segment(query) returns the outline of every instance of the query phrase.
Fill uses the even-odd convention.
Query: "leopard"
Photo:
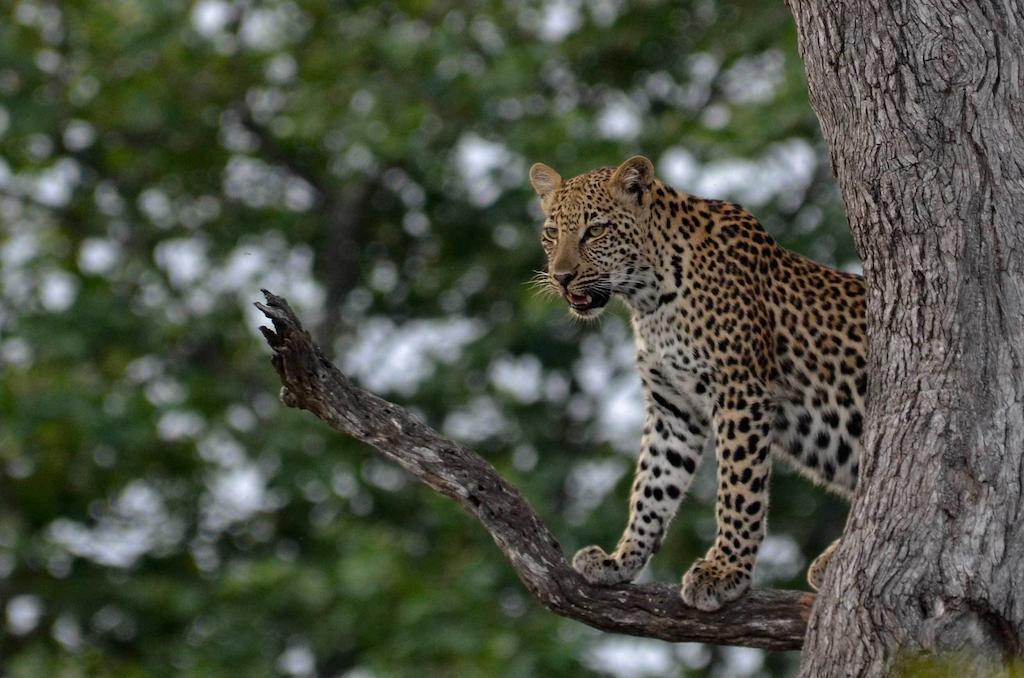
[[[782,458],[804,476],[849,500],[857,485],[862,446],[867,379],[865,287],[862,275],[833,269],[781,246],[749,211],[732,202],[702,198],[674,189],[656,177],[653,162],[639,154],[614,167],[602,167],[565,180],[550,166],[537,162],[527,172],[544,217],[539,236],[548,261],[540,284],[567,304],[570,313],[580,319],[596,320],[616,297],[628,308],[643,396],[643,423],[639,454],[629,496],[627,525],[611,553],[596,544],[578,550],[571,561],[575,570],[593,585],[617,585],[633,581],[659,547],[704,457],[716,457],[716,533],[711,547],[683,576],[679,595],[687,606],[713,612],[746,593],[765,534],[772,460]],[[811,587],[819,590],[839,539],[812,562],[806,576]]]

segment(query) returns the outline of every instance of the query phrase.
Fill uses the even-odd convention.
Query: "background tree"
[[[26,1],[4,4],[0,27],[0,390],[0,657],[10,675],[343,674],[350,671],[529,675],[604,670],[640,674],[792,672],[795,656],[614,638],[554,617],[530,600],[485,533],[450,503],[414,487],[402,472],[281,406],[251,305],[260,286],[288,296],[341,365],[364,385],[414,408],[424,419],[479,450],[539,508],[565,548],[615,540],[639,432],[639,394],[624,315],[582,328],[522,284],[543,261],[525,168],[538,159],[570,174],[644,152],[655,158],[661,176],[685,190],[743,201],[786,245],[837,265],[856,265],[796,53],[796,32],[786,8],[759,2],[375,2],[178,0]],[[802,568],[841,530],[845,506],[783,471],[773,479],[772,533],[760,565],[758,585],[802,586]],[[713,482],[703,477],[650,570],[652,579],[675,582],[713,533]]]
[[[947,668],[960,664],[973,675],[990,674],[1024,655],[1024,241],[1024,51],[1024,7],[1015,2],[955,3],[927,0],[899,3],[814,3],[791,0],[814,105],[821,122],[867,276],[871,381],[865,463],[846,535],[815,608],[802,661],[802,675],[879,675],[900,662],[915,665],[918,653],[960,653],[938,660]]]

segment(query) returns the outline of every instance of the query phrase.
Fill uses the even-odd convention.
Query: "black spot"
[[[829,433],[825,431],[820,431],[816,437],[815,442],[818,447],[822,449],[826,449],[830,445],[831,439]]]
[[[668,485],[666,488],[666,492],[671,499],[678,499],[681,493],[678,487],[674,485]]]
[[[847,429],[850,435],[858,439],[861,435],[863,430],[863,419],[861,413],[856,411],[851,414],[850,420],[847,423]]]
[[[761,502],[755,501],[748,505],[746,509],[746,513],[751,516],[755,515],[759,513],[762,507]]]
[[[726,427],[725,436],[727,440],[734,440],[736,436],[735,433],[735,422],[729,421]]]
[[[866,375],[862,375],[856,379],[856,390],[858,394],[862,396],[866,394],[867,386],[867,382]]]
[[[683,459],[681,455],[677,452],[670,449],[666,451],[666,458],[669,463],[674,467],[679,468],[683,463]]]
[[[694,473],[696,465],[694,461],[687,457],[682,458],[682,464],[687,473],[692,474]]]
[[[747,445],[747,449],[748,453],[753,454],[756,452],[761,441],[760,437],[756,434],[751,434],[748,438]]]
[[[843,465],[848,461],[852,453],[852,449],[845,439],[840,438],[837,453],[837,460],[838,464]]]
[[[658,501],[662,501],[664,497],[663,492],[661,488],[654,488],[653,493],[654,499]]]
[[[839,414],[835,411],[827,411],[823,416],[823,421],[830,427],[834,429],[839,427]]]
[[[652,391],[651,394],[653,398],[660,406],[673,415],[685,421],[689,421],[689,417],[683,413],[680,409],[656,392]]]
[[[811,415],[807,413],[802,413],[798,419],[797,428],[799,434],[803,436],[809,435],[812,421]]]

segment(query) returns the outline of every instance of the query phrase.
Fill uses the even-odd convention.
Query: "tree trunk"
[[[803,676],[881,675],[926,653],[955,652],[937,661],[955,661],[969,673],[1010,672],[1006,662],[1024,651],[1024,11],[1019,0],[829,0],[788,0],[796,22],[812,100],[826,140],[867,278],[870,382],[865,453],[861,479],[842,544],[832,562],[810,623],[801,665]]]

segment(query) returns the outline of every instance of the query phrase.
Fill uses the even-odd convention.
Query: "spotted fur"
[[[771,455],[787,458],[805,475],[848,497],[857,482],[866,387],[864,286],[859,276],[830,269],[780,247],[748,212],[738,205],[679,193],[655,178],[651,161],[637,155],[616,168],[602,168],[565,181],[549,166],[534,164],[529,175],[545,213],[542,242],[548,258],[548,284],[569,302],[571,312],[586,319],[599,316],[613,295],[624,300],[630,311],[644,395],[645,417],[640,454],[630,497],[627,528],[611,554],[594,545],[578,551],[572,565],[593,583],[612,584],[631,580],[657,549],[706,452],[713,449],[717,460],[717,534],[712,548],[684,575],[681,596],[687,604],[710,611],[746,592],[765,530]],[[809,580],[818,588],[834,544],[810,567]]]

